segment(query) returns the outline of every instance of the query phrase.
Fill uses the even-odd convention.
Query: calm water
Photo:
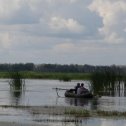
[[[62,90],[58,91],[58,93],[61,97],[62,98],[58,98],[56,92],[53,88],[59,87],[60,88],[66,89],[73,88],[76,84],[78,82],[83,82],[81,81],[63,82],[62,81],[54,80],[26,80],[25,83],[26,84],[25,91],[21,93],[14,93],[14,92],[10,90],[10,87],[8,83],[8,80],[0,80],[0,105],[17,105],[15,104],[24,105],[38,106],[45,105],[56,105],[71,106],[69,105],[76,106],[82,106],[88,109],[92,109],[109,110],[126,111],[126,97],[111,97],[103,96],[100,98],[96,100],[77,99],[73,98],[65,98],[64,95],[64,90]],[[85,85],[88,88],[89,81],[84,81]]]
[[[78,118],[66,116],[55,116],[47,115],[33,114],[26,110],[16,110],[11,108],[11,109],[6,108],[2,108],[2,110],[0,116],[0,122],[15,122],[20,125],[18,126],[23,126],[23,124],[30,124],[36,126],[36,125],[45,126],[126,126],[126,120],[122,118],[91,118]]]
[[[26,80],[25,82],[26,86],[24,91],[21,93],[14,93],[14,92],[10,90],[10,87],[8,83],[8,80],[2,79],[0,81],[0,105],[29,105],[33,106],[49,105],[77,106],[81,106],[88,109],[93,109],[93,110],[97,109],[104,110],[109,110],[126,111],[126,97],[111,97],[103,96],[100,98],[96,100],[97,99],[89,100],[82,99],[66,98],[64,96],[64,91],[59,91],[58,93],[62,97],[58,98],[56,92],[53,88],[68,88],[66,89],[73,88],[76,84],[78,82],[82,82],[82,81],[62,82],[63,81],[53,80]],[[81,125],[88,126],[112,126],[110,125],[119,126],[121,122],[121,126],[126,126],[126,121],[125,119],[121,119],[93,118],[87,118],[79,119],[75,122],[74,123],[70,117],[60,117],[58,116],[52,117],[48,115],[33,115],[30,113],[26,111],[22,110],[18,110],[10,108],[0,108],[0,113],[1,111],[0,117],[0,121],[16,121],[20,123],[32,123],[43,124],[49,126],[57,125],[58,126],[83,126]],[[90,82],[86,81],[84,82],[86,87],[89,88],[88,85],[89,83]],[[64,121],[67,118],[71,120],[70,122]],[[48,117],[49,121],[46,121]],[[54,119],[53,120],[53,121],[50,120]]]

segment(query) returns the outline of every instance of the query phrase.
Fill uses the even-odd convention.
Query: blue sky
[[[126,59],[125,57],[126,53],[126,0],[0,0],[0,63],[23,63],[32,62],[37,64],[40,63],[46,63],[69,64],[80,64],[103,65],[110,65],[114,64],[119,65],[126,65]]]

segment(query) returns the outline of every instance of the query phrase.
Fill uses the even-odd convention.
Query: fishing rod
[[[58,88],[53,88],[51,89],[60,90],[68,90],[70,89]]]
[[[51,88],[53,89],[57,90],[56,91],[57,96],[61,98],[65,98],[63,97],[61,97],[58,93],[59,90],[68,90],[70,89],[58,88]]]

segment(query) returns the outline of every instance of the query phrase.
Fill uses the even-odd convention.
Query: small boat
[[[66,90],[65,95],[65,97],[69,97],[78,98],[93,98],[94,97],[92,93],[89,92],[89,91],[82,94],[75,94],[73,90],[72,92],[71,89],[70,90]]]

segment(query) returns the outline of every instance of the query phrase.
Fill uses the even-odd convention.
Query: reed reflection
[[[19,105],[20,103],[20,99],[21,101],[22,96],[25,92],[25,80],[24,80],[19,72],[14,72],[12,73],[11,74],[11,78],[9,83],[10,85],[10,91],[11,101],[11,105]]]

